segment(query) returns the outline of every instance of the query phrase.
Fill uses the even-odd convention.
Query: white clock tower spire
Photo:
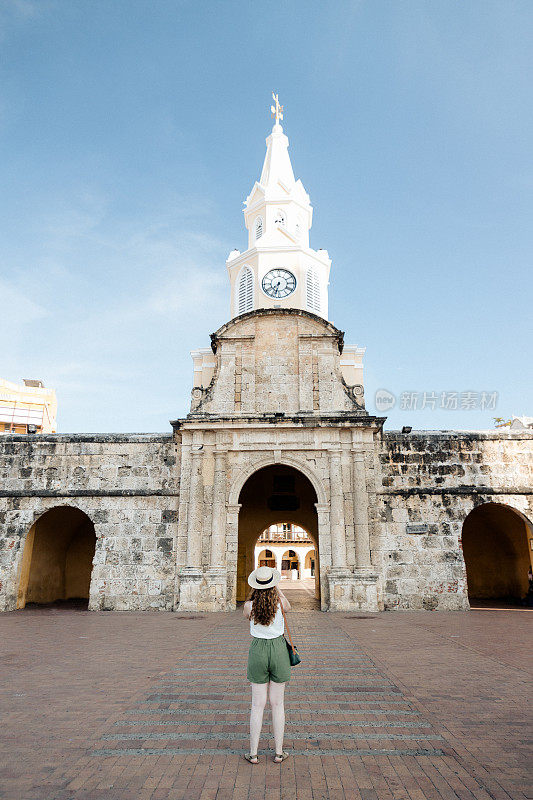
[[[259,308],[294,308],[306,310],[328,319],[328,298],[327,291],[331,262],[326,250],[312,250],[309,246],[309,232],[312,222],[312,209],[308,195],[301,181],[295,179],[288,151],[288,140],[279,121],[283,119],[283,107],[279,103],[278,94],[273,94],[272,116],[275,121],[271,133],[266,140],[267,150],[260,178],[254,185],[244,204],[245,225],[248,231],[248,249],[242,253],[236,250],[231,252],[227,262],[231,286],[231,318]]]

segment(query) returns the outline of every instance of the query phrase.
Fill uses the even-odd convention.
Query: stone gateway
[[[86,598],[92,610],[136,610],[227,611],[243,600],[258,538],[271,524],[290,523],[306,530],[316,551],[315,591],[322,610],[375,611],[386,609],[468,610],[469,598],[522,598],[527,592],[533,540],[533,432],[414,431],[409,434],[382,430],[386,418],[369,415],[364,404],[362,347],[344,345],[344,335],[327,318],[330,260],[326,250],[313,251],[308,244],[313,211],[303,185],[294,178],[286,138],[277,118],[267,145],[262,173],[245,202],[244,216],[249,241],[246,252],[232,251],[227,262],[231,293],[231,320],[211,336],[211,346],[193,351],[194,375],[190,414],[172,422],[172,432],[161,435],[5,435],[0,438],[0,610],[11,611],[29,604]]]

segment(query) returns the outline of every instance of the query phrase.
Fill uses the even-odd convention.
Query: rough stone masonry
[[[316,543],[319,566],[319,593],[322,610],[468,609],[467,576],[461,541],[464,522],[475,508],[493,503],[522,519],[529,548],[533,515],[533,432],[416,431],[409,434],[383,431],[384,418],[368,415],[361,387],[348,386],[340,366],[344,335],[321,317],[296,309],[262,309],[239,316],[212,335],[213,371],[208,381],[193,390],[190,414],[172,423],[172,433],[156,434],[0,436],[0,610],[10,611],[22,606],[38,553],[42,580],[66,586],[65,571],[73,571],[75,585],[82,586],[82,549],[75,530],[65,532],[60,509],[74,508],[90,521],[95,537],[86,583],[90,610],[231,610],[241,597],[256,538],[271,521],[290,521],[305,526]],[[47,513],[57,522],[39,532]],[[53,548],[61,538],[64,549]]]

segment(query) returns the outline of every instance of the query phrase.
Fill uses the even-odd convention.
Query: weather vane
[[[274,94],[272,91],[272,97],[275,102],[275,105],[271,105],[271,115],[276,121],[276,126],[280,122],[278,121],[283,120],[283,106],[279,104],[278,94]]]

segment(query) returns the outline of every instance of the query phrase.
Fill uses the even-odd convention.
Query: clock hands
[[[263,280],[263,289],[266,294],[274,298],[283,298],[292,293],[296,286],[296,281],[293,275],[288,271],[275,269],[266,274]]]

